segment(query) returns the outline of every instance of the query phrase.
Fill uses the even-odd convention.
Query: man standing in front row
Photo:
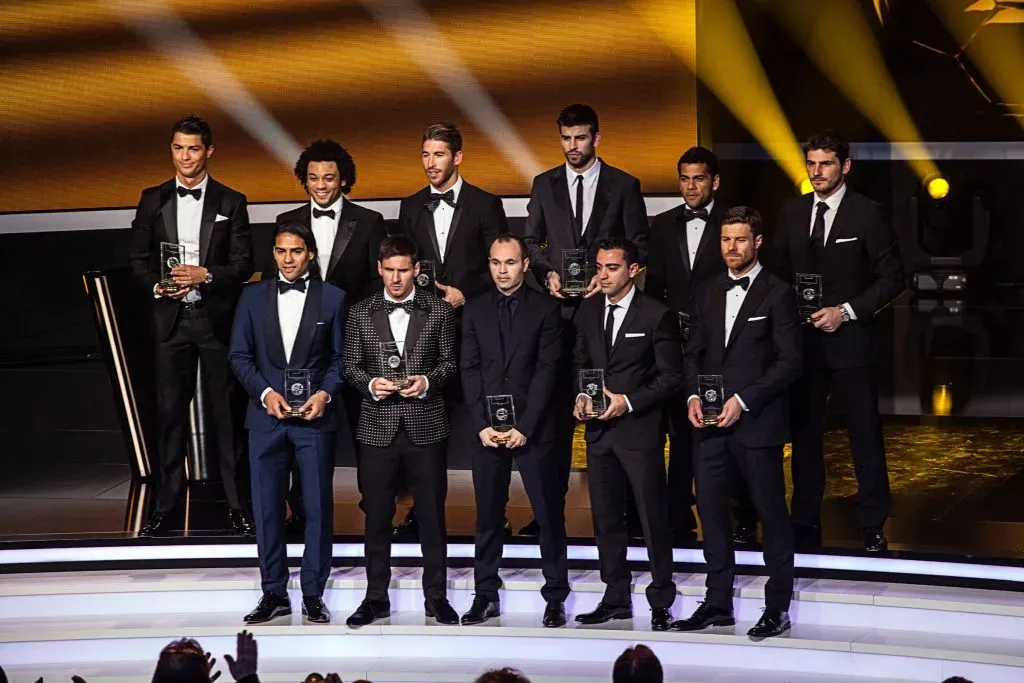
[[[782,450],[788,436],[788,389],[800,374],[801,344],[796,302],[791,286],[763,269],[757,257],[762,241],[761,217],[755,210],[742,206],[727,210],[722,219],[721,253],[729,272],[710,283],[700,296],[685,358],[689,421],[696,431],[695,462],[697,502],[703,530],[703,548],[707,566],[706,599],[689,618],[672,623],[673,630],[685,631],[735,624],[732,605],[735,562],[729,502],[737,471],[747,483],[754,506],[762,520],[764,536],[764,560],[770,576],[765,589],[766,608],[758,623],[747,632],[754,640],[779,635],[790,628],[788,611],[793,589],[794,563],[792,535],[785,500]],[[702,405],[704,398],[710,401],[725,400],[716,425],[705,426]],[[702,396],[698,388],[701,375],[721,376],[722,384],[705,392],[720,395]]]
[[[447,599],[445,498],[447,491],[446,444],[451,432],[440,390],[456,375],[454,319],[451,305],[437,297],[417,291],[414,280],[419,273],[415,243],[406,236],[390,236],[381,243],[377,269],[384,282],[384,289],[352,307],[347,321],[344,352],[344,380],[363,394],[361,414],[355,436],[361,446],[359,466],[365,514],[365,557],[368,586],[364,600],[346,622],[351,627],[363,626],[390,615],[389,587],[391,578],[390,557],[398,473],[403,468],[416,505],[423,561],[423,585],[426,615],[443,624],[458,624],[459,618]]]
[[[289,576],[283,513],[291,458],[296,462],[305,518],[304,549],[300,579],[303,598],[302,614],[311,623],[329,623],[330,614],[322,599],[331,566],[333,526],[333,469],[338,419],[333,397],[340,395],[344,320],[348,297],[342,290],[321,281],[316,263],[317,249],[311,230],[302,222],[294,221],[277,226],[273,253],[279,276],[245,287],[235,317],[229,359],[232,369],[250,397],[245,426],[249,429],[249,453],[258,550],[263,596],[254,610],[244,618],[246,623],[259,624],[291,613],[287,590]],[[297,416],[292,416],[290,397],[305,398]],[[299,378],[288,379],[288,370],[295,371]]]
[[[596,265],[601,295],[585,300],[579,307],[574,365],[576,370],[603,369],[607,408],[591,420],[593,403],[585,393],[577,397],[574,413],[577,419],[586,419],[587,465],[590,498],[602,580],[607,588],[595,611],[575,616],[578,623],[599,624],[613,619],[632,619],[631,573],[627,563],[627,490],[632,489],[647,547],[652,577],[646,592],[652,613],[651,630],[668,630],[676,591],[672,576],[672,549],[662,442],[665,402],[679,391],[682,384],[682,355],[676,314],[660,302],[640,293],[633,281],[639,269],[636,247],[630,241],[607,239],[597,244]]]
[[[539,527],[542,570],[546,581],[540,592],[547,603],[542,622],[545,627],[561,627],[566,621],[564,603],[569,591],[563,502],[552,447],[555,436],[553,396],[561,357],[561,309],[555,300],[523,284],[529,264],[522,239],[509,233],[499,236],[490,247],[489,267],[495,288],[470,300],[464,311],[461,362],[461,374],[466,402],[479,442],[471,457],[476,505],[475,601],[462,619],[462,624],[475,624],[500,615],[498,571],[502,555],[504,518],[514,457]],[[499,434],[492,426],[492,416],[501,410],[511,411],[512,416],[497,414],[497,419],[510,419],[512,430]],[[488,401],[499,396],[512,397],[511,408],[495,408]]]

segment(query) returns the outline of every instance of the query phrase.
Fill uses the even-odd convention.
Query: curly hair
[[[313,142],[302,151],[295,165],[294,174],[304,189],[306,189],[308,167],[311,162],[336,162],[340,177],[345,183],[342,188],[342,194],[349,194],[356,181],[356,169],[354,161],[349,152],[336,141],[328,139],[318,139]]]

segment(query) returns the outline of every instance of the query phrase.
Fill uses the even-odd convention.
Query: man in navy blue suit
[[[348,298],[343,290],[322,281],[316,263],[316,245],[310,227],[295,221],[279,225],[275,234],[274,252],[278,276],[244,288],[234,321],[229,356],[230,366],[250,397],[246,420],[258,551],[263,594],[256,608],[243,619],[250,624],[263,623],[292,613],[287,592],[288,573],[284,508],[291,454],[297,461],[306,520],[301,575],[304,617],[311,623],[328,623],[331,615],[321,599],[330,570],[333,517],[332,470],[338,420],[332,398],[340,390],[344,323]],[[286,398],[286,370],[308,371],[309,381],[308,399],[294,412]]]

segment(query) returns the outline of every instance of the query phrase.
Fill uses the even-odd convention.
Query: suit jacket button
[[[506,375],[503,379],[503,381],[507,382],[509,379]]]

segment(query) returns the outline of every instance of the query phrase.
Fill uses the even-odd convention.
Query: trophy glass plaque
[[[690,328],[694,318],[689,314],[682,312],[677,313],[681,341],[684,347],[688,343],[690,336]]]
[[[311,372],[307,369],[286,369],[284,374],[285,380],[285,395],[290,417],[302,417],[306,414],[301,410],[311,396]]]
[[[698,391],[703,417],[703,425],[708,426],[716,426],[724,406],[724,383],[722,375],[698,375]]]
[[[172,294],[177,292],[182,288],[174,281],[171,271],[176,267],[185,263],[185,249],[183,245],[165,242],[160,242],[161,273],[160,288],[166,293]]]
[[[416,285],[421,288],[433,288],[435,281],[435,262],[428,260],[418,260],[419,269],[419,273],[416,277]]]
[[[411,382],[408,376],[404,355],[399,349],[398,343],[394,341],[380,343],[380,354],[384,373],[383,378],[391,382],[401,390],[410,386]]]
[[[822,308],[822,274],[795,273],[795,287],[798,300],[798,312],[803,322],[811,322],[811,315]]]
[[[499,434],[492,437],[492,442],[503,445],[509,441],[511,431],[516,427],[516,418],[513,397],[509,395],[487,395],[487,402],[491,428]]]
[[[574,249],[562,249],[561,292],[567,298],[578,298],[583,296],[586,292],[590,283],[590,270],[588,266],[589,254],[588,250]]]
[[[583,412],[584,417],[589,419],[604,413],[607,408],[607,398],[604,393],[605,386],[604,369],[579,370],[579,394],[585,395],[589,401],[587,407]]]

